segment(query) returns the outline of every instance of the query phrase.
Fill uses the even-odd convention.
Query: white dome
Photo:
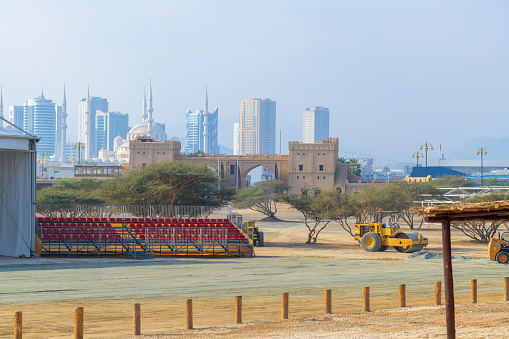
[[[141,122],[132,127],[130,131],[128,133],[129,135],[148,136],[148,123],[146,122]],[[152,134],[155,135],[162,135],[166,136],[166,134],[162,126],[157,123],[153,122],[155,123],[152,123]]]

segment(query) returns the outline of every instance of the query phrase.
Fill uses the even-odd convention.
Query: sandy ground
[[[13,311],[23,310],[24,338],[71,338],[73,334],[73,306],[85,306],[85,333],[87,338],[132,338],[132,303],[142,303],[142,332],[146,338],[189,337],[276,338],[304,337],[313,338],[379,338],[402,337],[425,338],[445,337],[445,311],[442,306],[434,306],[434,282],[443,280],[442,260],[414,258],[390,249],[382,253],[367,253],[338,225],[332,224],[320,235],[318,244],[306,245],[306,230],[297,213],[282,207],[277,215],[285,222],[256,222],[265,233],[266,247],[256,247],[256,258],[225,258],[207,259],[157,258],[152,260],[136,261],[119,258],[73,258],[59,257],[32,259],[0,258],[0,338],[13,338]],[[458,231],[453,230],[453,255],[460,255],[453,262],[457,316],[458,337],[478,338],[505,334],[509,329],[507,322],[508,303],[502,301],[503,277],[509,276],[509,266],[499,265],[486,259],[486,245],[471,242]],[[431,241],[426,250],[433,254],[441,253],[441,230],[439,225],[425,225],[419,231]],[[184,301],[187,297],[193,299],[195,331],[184,331]],[[280,321],[280,292],[290,292],[290,320]],[[233,325],[235,295],[243,295],[243,325]],[[333,315],[323,315],[323,291],[326,287],[333,290]],[[362,313],[362,286],[370,286],[373,312]],[[470,305],[470,279],[478,279],[479,304]],[[398,284],[407,284],[407,308],[398,308]],[[262,219],[261,215],[248,211],[241,211],[245,219]]]

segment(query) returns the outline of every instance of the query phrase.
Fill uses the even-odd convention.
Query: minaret
[[[61,160],[60,158],[61,163],[65,163],[67,162],[66,149],[66,127],[67,129],[66,120],[67,116],[66,109],[66,99],[65,82],[64,84],[64,88],[63,97],[62,108],[61,119],[62,117],[61,126]]]
[[[91,151],[90,145],[91,137],[91,103],[89,91],[89,86],[87,83],[87,93],[86,106],[86,110],[85,114],[86,118],[85,125],[86,123],[85,142],[85,160],[89,160]]]
[[[208,98],[207,85],[206,88],[206,94],[204,106],[203,119],[203,152],[206,154],[210,153],[210,148],[209,150],[210,145],[209,140],[209,124],[208,119],[209,115],[208,108]]]
[[[144,86],[144,94],[143,105],[142,122],[146,122],[147,118],[147,108],[146,91]]]
[[[152,137],[152,122],[153,124],[152,114],[153,110],[154,110],[152,105],[153,101],[152,91],[151,84],[151,79],[150,81],[149,95],[148,102],[148,110],[147,108],[148,116],[147,121],[148,125],[147,129],[147,133],[149,137]]]

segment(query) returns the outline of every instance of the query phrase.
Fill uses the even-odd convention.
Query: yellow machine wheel
[[[369,233],[364,234],[362,238],[361,239],[361,245],[363,249],[367,251],[374,252],[379,251],[382,245],[382,241],[380,237],[377,233],[371,232],[367,232]]]
[[[499,263],[507,264],[509,261],[509,254],[506,252],[499,252],[496,256],[496,261]]]

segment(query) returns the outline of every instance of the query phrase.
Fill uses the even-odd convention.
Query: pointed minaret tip
[[[66,95],[65,84],[64,82],[63,95],[63,105],[66,105]]]
[[[90,99],[89,88],[89,82],[87,82],[87,99]]]

